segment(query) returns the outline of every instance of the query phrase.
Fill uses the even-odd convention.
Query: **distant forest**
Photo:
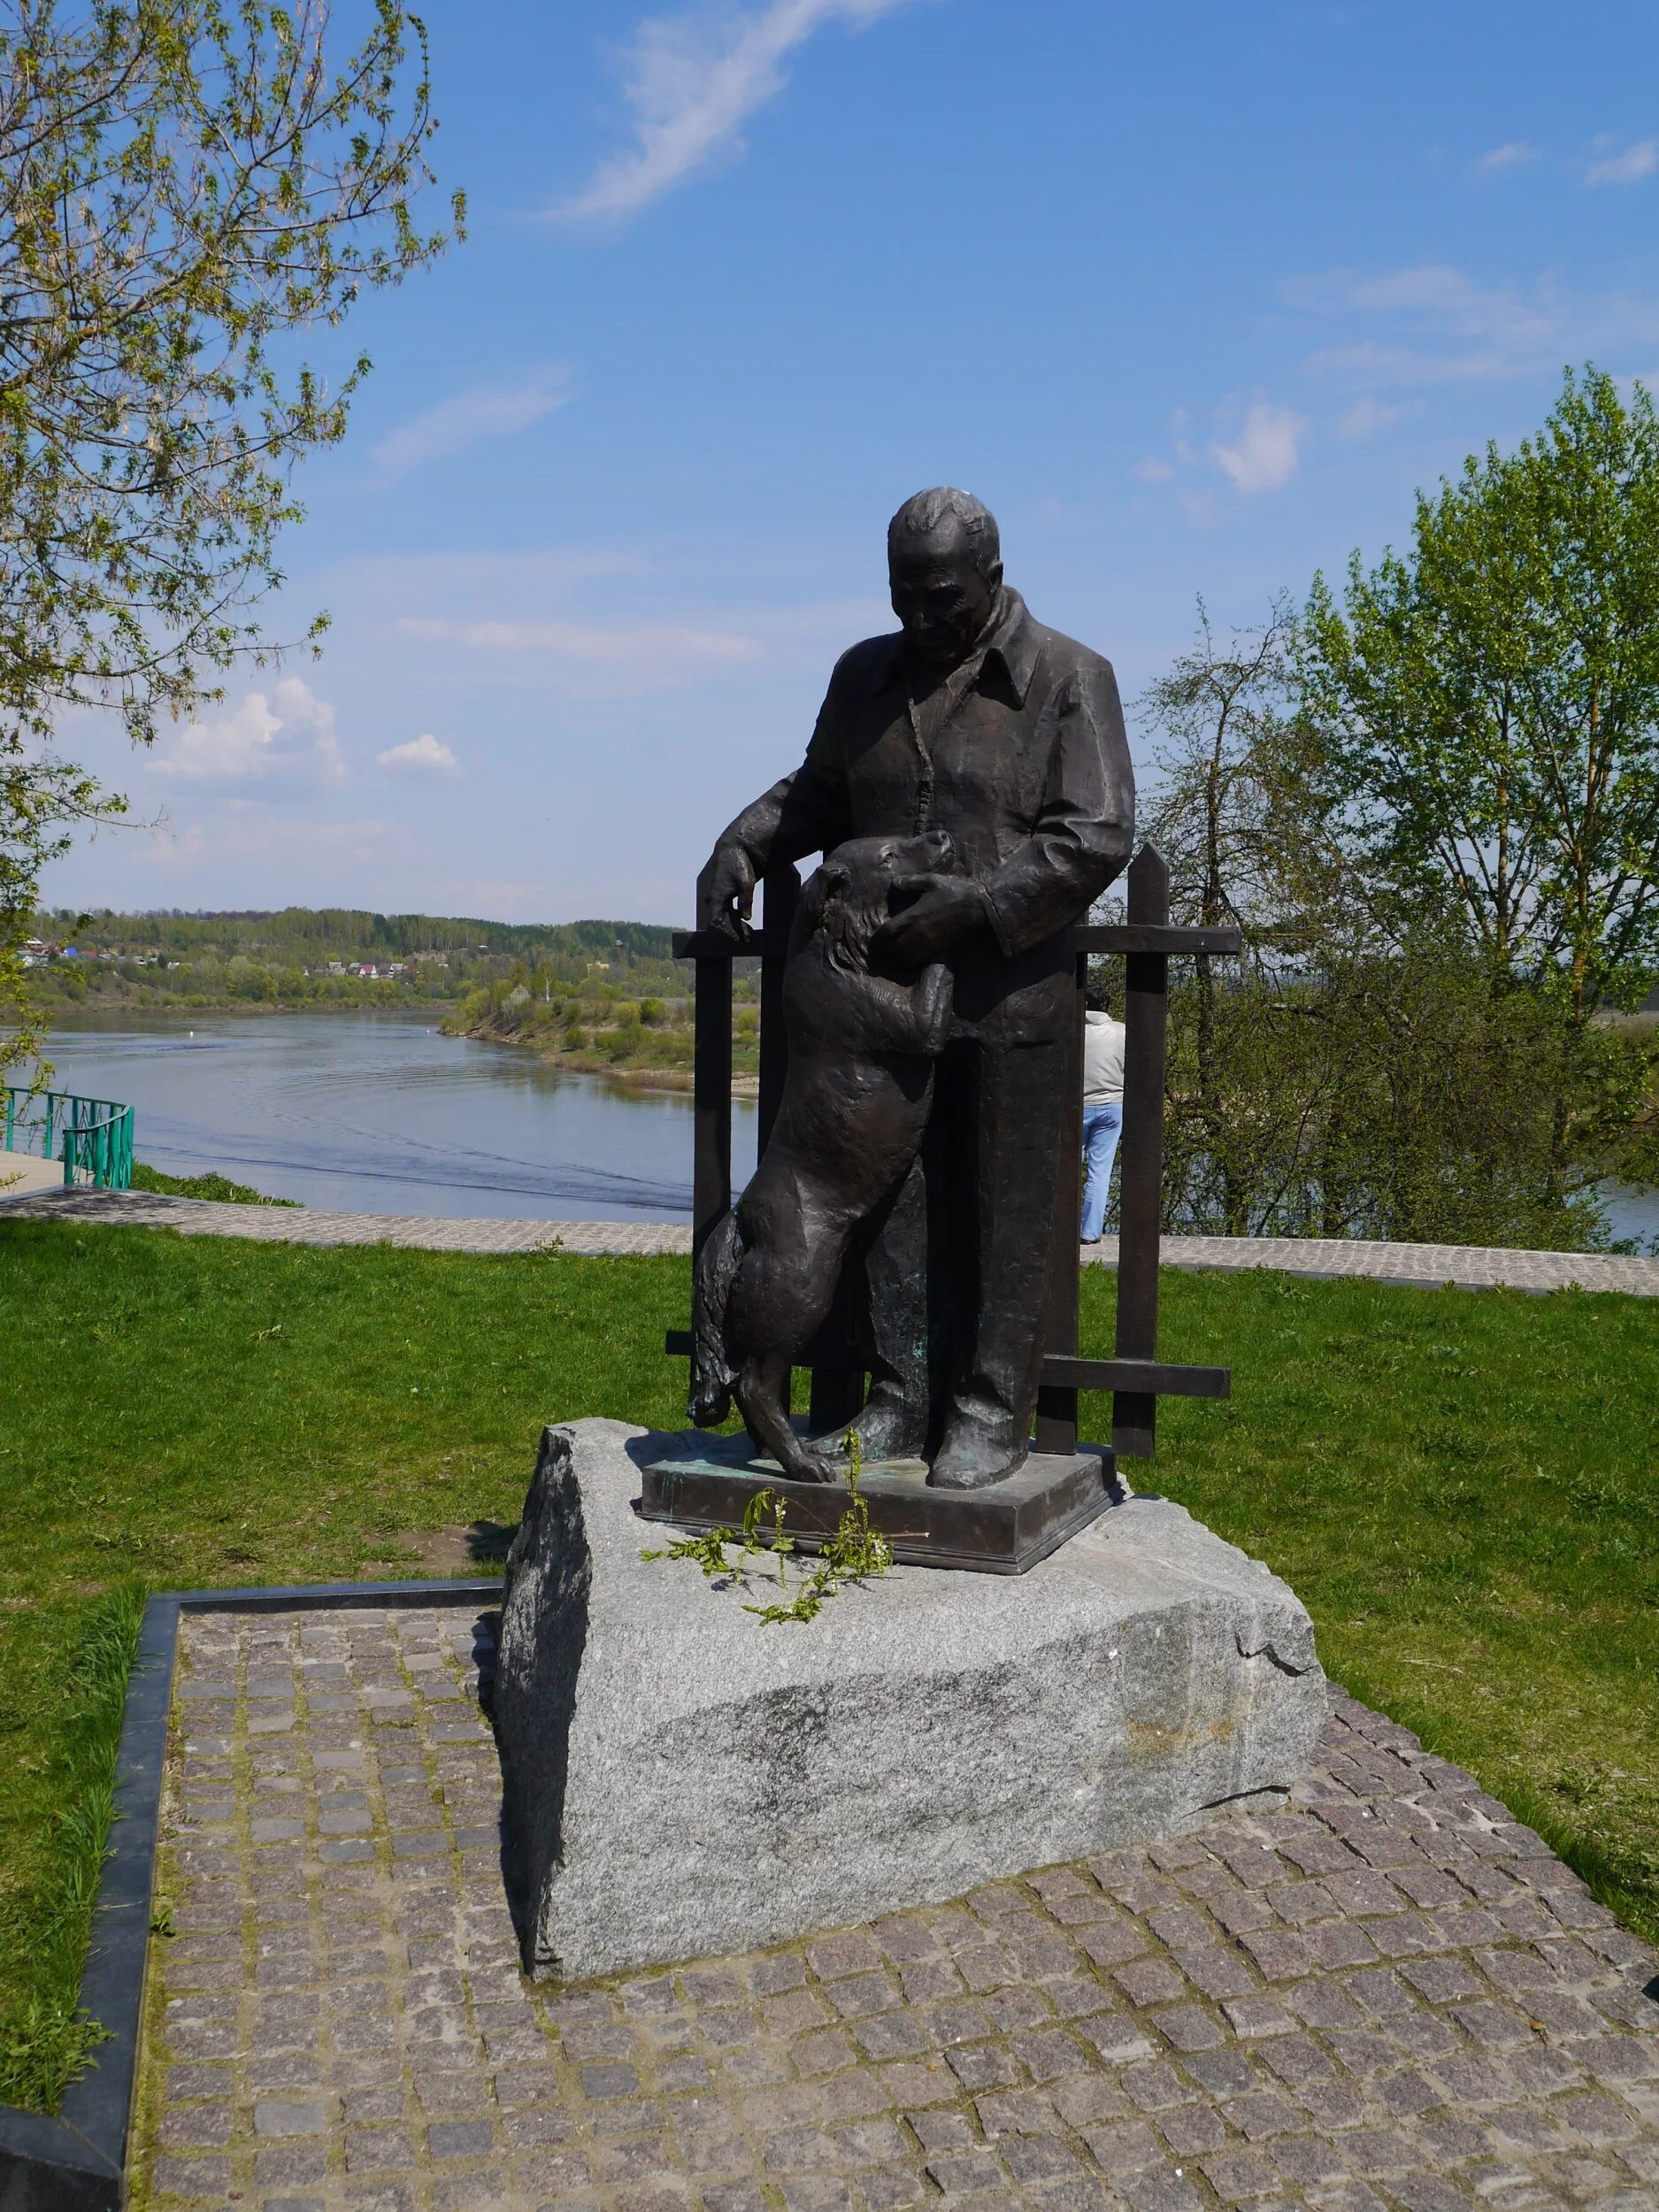
[[[675,981],[668,926],[613,920],[584,920],[561,925],[511,924],[474,918],[385,915],[360,910],[287,908],[279,911],[99,913],[88,916],[64,909],[36,915],[34,933],[50,951],[35,972],[48,1003],[118,1002],[375,1004],[454,1001],[494,982],[611,987],[626,995],[672,990]]]

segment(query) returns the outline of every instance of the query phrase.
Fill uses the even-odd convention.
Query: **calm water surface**
[[[138,1157],[175,1174],[218,1171],[275,1195],[348,1210],[442,1216],[574,1219],[690,1218],[693,1124],[688,1094],[637,1093],[602,1079],[558,1071],[513,1048],[440,1036],[434,1025],[369,1014],[88,1018],[52,1035],[57,1087],[134,1105]],[[1659,1250],[1659,1194],[1609,1187],[1612,1233]],[[755,1106],[740,1100],[733,1114],[733,1180],[741,1186],[754,1168]]]
[[[218,1171],[269,1194],[328,1209],[437,1216],[618,1220],[690,1217],[693,1122],[688,1094],[635,1093],[603,1079],[557,1071],[518,1049],[439,1035],[434,1023],[360,1014],[197,1015],[85,1018],[51,1035],[54,1087],[134,1105],[137,1157],[173,1174]],[[740,1184],[753,1171],[755,1107],[739,1101],[733,1117],[733,1177]]]
[[[1634,1189],[1615,1184],[1606,1187],[1607,1214],[1612,1233],[1617,1239],[1640,1239],[1640,1249],[1659,1256],[1659,1191]]]

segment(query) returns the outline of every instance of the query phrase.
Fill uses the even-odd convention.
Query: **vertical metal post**
[[[1082,1080],[1088,956],[1082,953],[1075,961],[1075,1010],[1062,1078],[1064,1099],[1055,1216],[1051,1237],[1047,1314],[1043,1339],[1046,1352],[1075,1357],[1079,1350],[1079,1259],[1078,1244],[1081,1193]],[[1042,1385],[1038,1391],[1034,1442],[1039,1452],[1071,1455],[1077,1448],[1079,1393],[1074,1389]]]
[[[1125,1062],[1115,1354],[1120,1358],[1156,1358],[1168,989],[1168,955],[1161,952],[1130,952],[1126,956]],[[1148,844],[1129,867],[1126,921],[1133,925],[1166,926],[1169,918],[1169,871],[1162,854]],[[1118,1392],[1114,1396],[1112,1446],[1118,1453],[1150,1458],[1155,1449],[1156,1400],[1151,1394]]]
[[[787,864],[768,872],[764,879],[763,937],[760,989],[759,1041],[759,1091],[757,1121],[757,1156],[764,1154],[771,1136],[781,1099],[787,1066],[787,1045],[782,1013],[782,988],[785,956],[799,897],[800,878],[795,867]]]
[[[699,958],[694,962],[694,1266],[707,1240],[729,1210],[731,1194],[732,962],[728,957]]]

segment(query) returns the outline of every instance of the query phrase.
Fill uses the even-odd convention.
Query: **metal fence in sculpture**
[[[1155,1450],[1157,1398],[1164,1396],[1225,1397],[1230,1391],[1229,1370],[1160,1361],[1157,1356],[1168,969],[1171,957],[1237,955],[1243,941],[1237,928],[1171,926],[1167,863],[1155,847],[1146,845],[1127,870],[1125,921],[1070,932],[1077,987],[1064,1162],[1054,1221],[1031,1225],[1048,1248],[1049,1295],[1034,1441],[1040,1451],[1065,1455],[1077,1448],[1079,1391],[1113,1394],[1112,1445],[1118,1453],[1148,1458]],[[764,1151],[781,1097],[787,1056],[782,1015],[782,969],[801,883],[795,868],[784,866],[764,878],[763,926],[739,940],[721,932],[675,933],[673,956],[695,964],[694,1255],[732,1203],[731,1152],[733,961],[760,955],[758,1143]],[[1086,988],[1090,955],[1123,956],[1125,966],[1125,1080],[1114,1357],[1079,1357],[1078,1225],[1080,1194],[1081,1064]],[[834,1312],[803,1360],[811,1377],[809,1431],[818,1434],[849,1420],[863,1404],[865,1366],[852,1286],[844,1285]],[[690,1333],[673,1329],[665,1340],[670,1356],[688,1356]]]

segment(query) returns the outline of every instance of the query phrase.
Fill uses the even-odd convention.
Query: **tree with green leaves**
[[[1317,577],[1300,632],[1306,707],[1325,741],[1333,784],[1364,856],[1425,913],[1454,912],[1500,972],[1563,990],[1576,1019],[1632,1001],[1650,979],[1659,944],[1659,425],[1651,395],[1639,383],[1626,402],[1610,377],[1590,366],[1566,382],[1541,431],[1507,456],[1494,446],[1466,462],[1460,478],[1417,498],[1411,549],[1367,571],[1356,553],[1341,599]]]
[[[326,0],[0,0],[0,1065],[32,1043],[27,981],[16,961],[42,867],[82,822],[119,813],[122,803],[58,754],[58,731],[79,709],[112,711],[135,742],[219,695],[225,670],[272,650],[250,610],[281,581],[275,544],[300,512],[289,483],[296,462],[344,435],[350,397],[370,365],[359,357],[333,382],[296,353],[296,334],[340,325],[364,288],[396,284],[460,233],[461,201],[442,229],[422,230],[412,214],[433,133],[423,27],[396,0],[373,0],[343,47],[332,33]]]
[[[1396,873],[1399,850],[1370,833],[1300,673],[1307,654],[1282,603],[1260,628],[1217,636],[1202,611],[1196,641],[1139,703],[1138,720],[1154,734],[1157,775],[1144,826],[1171,863],[1171,910],[1182,922],[1241,926],[1243,961],[1196,959],[1172,979],[1166,1110],[1165,1226],[1187,1232],[1578,1247],[1604,1235],[1595,1189],[1609,1172],[1647,1173],[1654,1164],[1653,1053],[1629,1030],[1580,1020],[1565,989],[1525,980],[1498,961],[1443,886]]]

